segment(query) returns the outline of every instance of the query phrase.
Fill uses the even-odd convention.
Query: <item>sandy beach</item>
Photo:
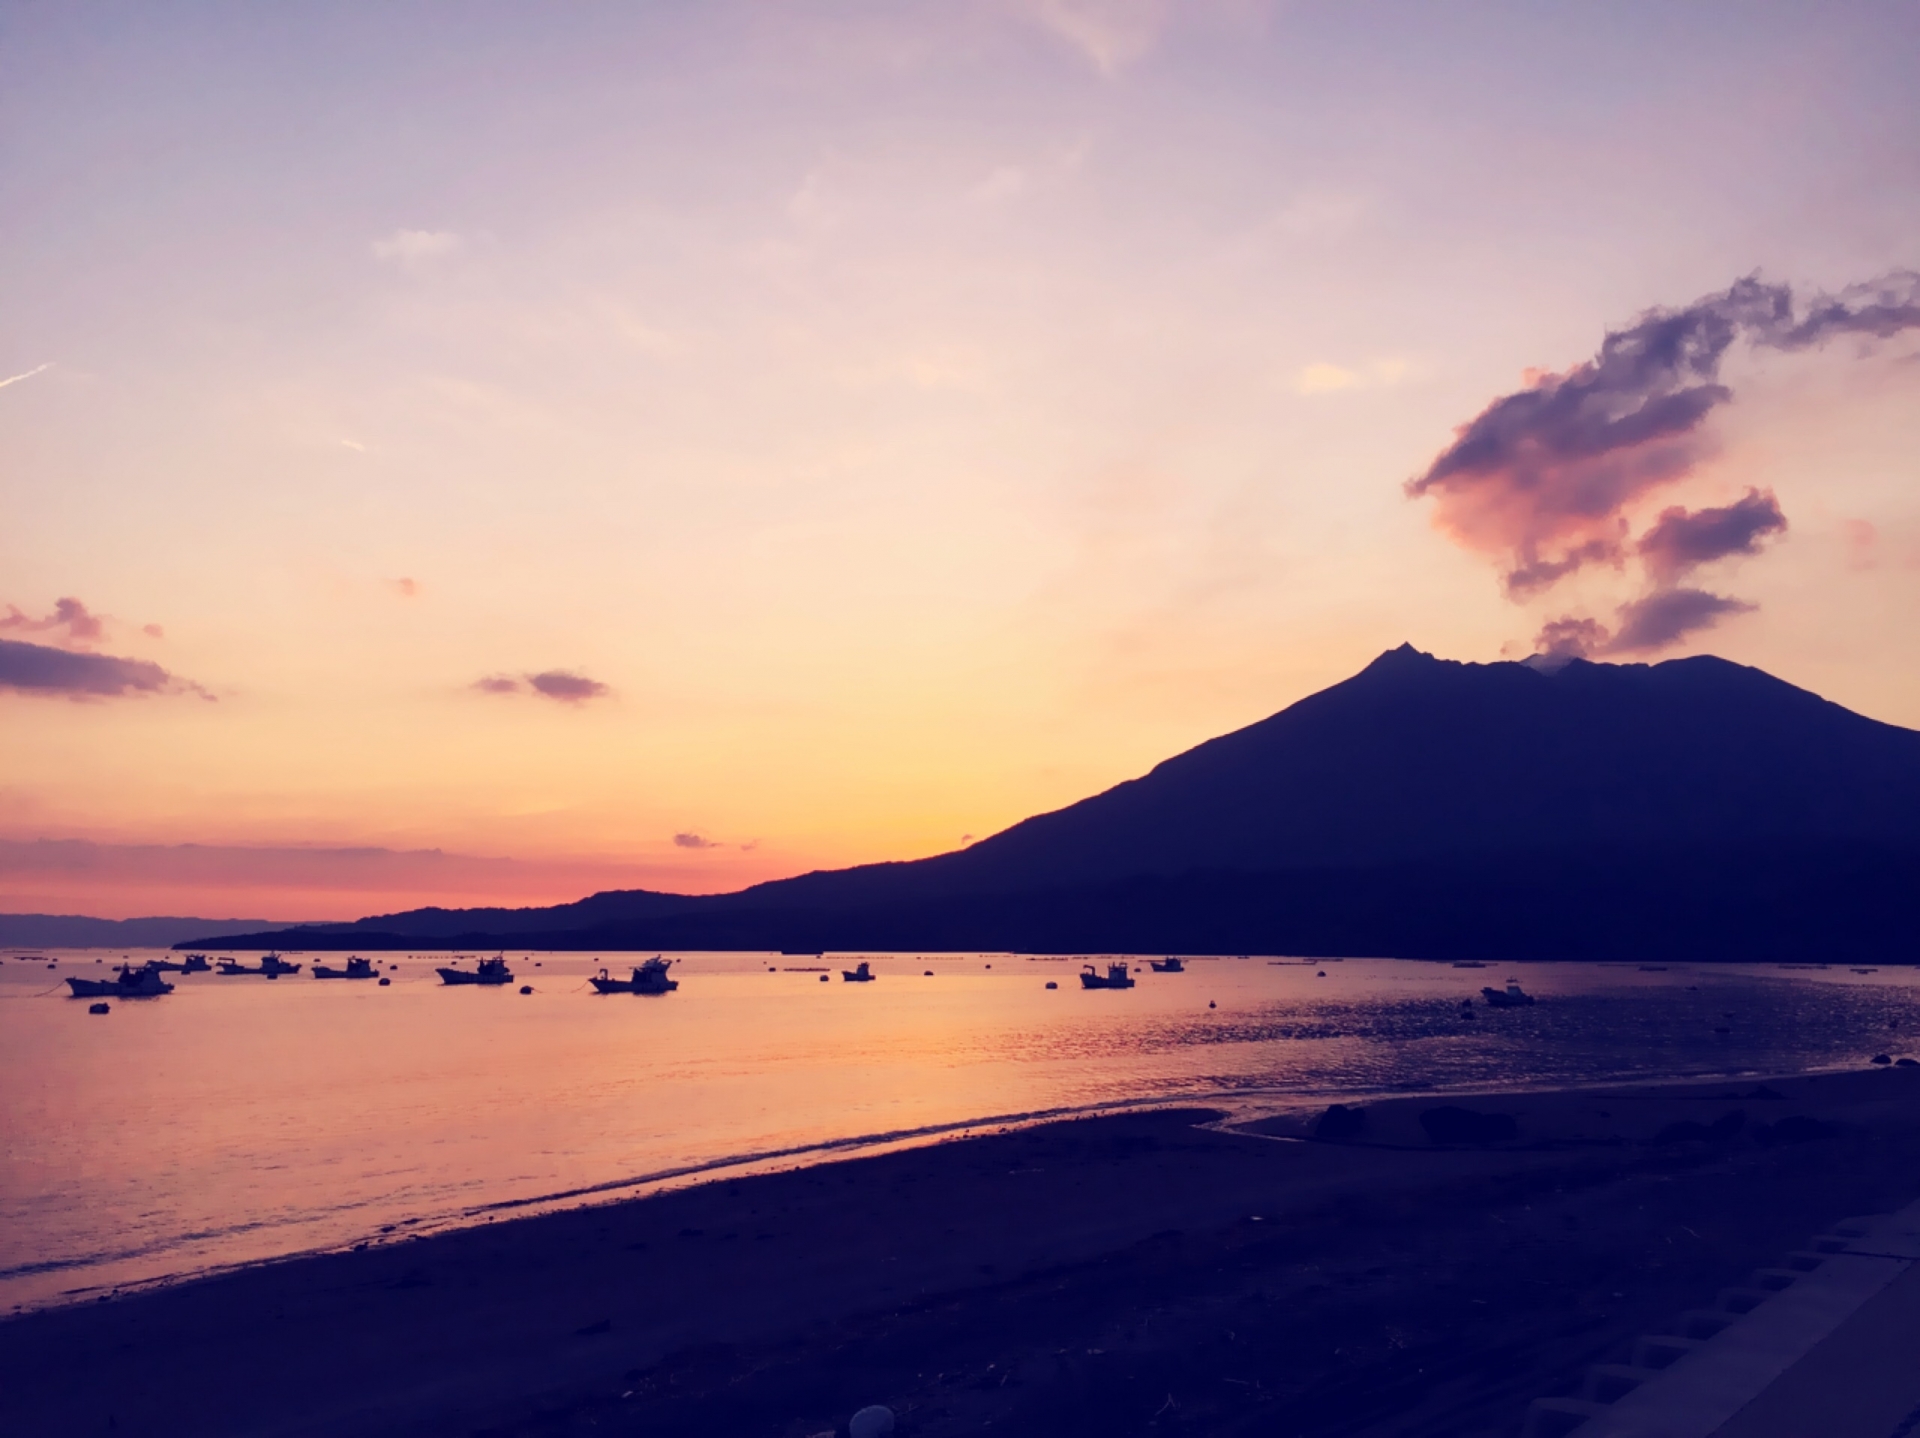
[[[829,1432],[867,1402],[892,1406],[905,1433],[1516,1434],[1531,1398],[1572,1391],[1583,1370],[1841,1217],[1896,1208],[1920,1195],[1920,1071],[1879,1069],[1850,1074],[1473,1098],[1408,1097],[1370,1105],[1359,1133],[1339,1142],[1311,1141],[1307,1112],[1225,1127],[1215,1111],[1167,1110],[1059,1123],[292,1260],[0,1323],[0,1431],[25,1434],[732,1434],[787,1438]],[[1481,1145],[1436,1145],[1419,1117],[1442,1104],[1513,1117],[1513,1137]]]

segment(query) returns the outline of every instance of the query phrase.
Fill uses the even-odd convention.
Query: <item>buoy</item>
[[[826,983],[830,981],[830,975],[822,973],[819,977],[819,982]]]
[[[110,1007],[107,1003],[101,1002],[90,1005],[88,1012],[94,1015],[104,1015],[110,1013]]]
[[[378,981],[378,986],[390,986],[391,980],[383,975]]]
[[[1217,1008],[1217,1004],[1213,1001],[1209,1001],[1209,1008],[1213,1009]]]
[[[1326,971],[1322,970],[1317,973],[1316,977],[1326,977]]]
[[[873,1405],[857,1411],[849,1421],[848,1430],[849,1438],[888,1438],[895,1432],[895,1417],[890,1409],[880,1405]]]
[[[522,995],[531,995],[534,989],[529,985],[524,985],[520,987],[519,992]]]
[[[934,976],[934,971],[928,970],[924,972],[924,976],[930,977]]]
[[[1056,990],[1058,986],[1055,981],[1047,981],[1044,987],[1049,990]]]

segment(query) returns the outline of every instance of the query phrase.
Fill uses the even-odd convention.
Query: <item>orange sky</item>
[[[1401,640],[1457,659],[1520,656],[1548,611],[1616,604],[1618,575],[1593,572],[1534,608],[1509,603],[1486,559],[1450,545],[1402,489],[1496,394],[1591,356],[1606,328],[1755,271],[1818,289],[1920,261],[1920,107],[1884,31],[1841,15],[1628,7],[1608,14],[1338,6],[1007,3],[935,8],[726,6],[565,16],[485,9],[449,23],[369,6],[290,15],[210,5],[91,21],[54,9],[16,18],[0,71],[0,207],[29,219],[0,231],[0,591],[1,639],[161,666],[169,683],[111,697],[0,690],[0,909],[336,918],[427,903],[550,902],[622,885],[709,892],[811,868],[935,853],[1089,794],[1343,677]],[[1885,719],[1920,726],[1920,421],[1912,345],[1741,359],[1690,504],[1774,488],[1791,522],[1783,541],[1721,575],[1759,608],[1694,641]],[[70,597],[100,624],[52,623]]]

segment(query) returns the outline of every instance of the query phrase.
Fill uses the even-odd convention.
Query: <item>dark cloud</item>
[[[719,847],[717,842],[711,841],[696,833],[690,832],[681,832],[673,835],[673,842],[678,847],[698,850]]]
[[[153,662],[73,651],[23,641],[0,639],[0,688],[28,693],[62,695],[74,698],[100,698],[188,692],[210,699],[214,697],[197,685],[178,678]]]
[[[527,676],[527,683],[538,694],[564,702],[577,703],[604,696],[610,692],[608,685],[587,677],[566,671],[552,670]]]
[[[497,674],[480,678],[470,686],[475,691],[487,694],[511,694],[528,692],[567,703],[578,703],[610,694],[610,687],[599,681],[567,671],[552,670],[518,677]]]
[[[1616,613],[1616,627],[1612,629],[1591,618],[1565,617],[1545,623],[1535,640],[1536,660],[1551,661],[1619,654],[1643,654],[1663,649],[1689,635],[1714,626],[1725,616],[1754,610],[1754,604],[1694,588],[1662,588],[1620,606]]]
[[[1661,589],[1621,607],[1617,614],[1618,624],[1604,651],[1610,653],[1644,653],[1661,649],[1696,631],[1711,627],[1726,615],[1754,610],[1754,604],[1692,588]]]
[[[56,600],[53,613],[36,620],[32,618],[13,605],[7,605],[7,614],[0,618],[0,628],[36,632],[64,629],[69,642],[85,643],[102,639],[104,632],[102,618],[89,611],[84,603],[74,597],[64,597]]]
[[[1761,538],[1787,529],[1787,521],[1772,492],[1749,489],[1744,497],[1728,506],[1690,511],[1678,506],[1664,510],[1650,529],[1639,540],[1635,548],[1656,585],[1669,586],[1696,567],[1724,557],[1757,554]]]
[[[1524,389],[1498,398],[1456,432],[1456,440],[1404,488],[1410,496],[1433,499],[1436,523],[1464,546],[1496,558],[1508,596],[1520,602],[1546,591],[1571,573],[1601,564],[1622,570],[1635,558],[1644,566],[1647,593],[1623,608],[1613,647],[1638,650],[1669,642],[1745,605],[1678,585],[1687,572],[1714,559],[1757,552],[1761,538],[1785,530],[1786,519],[1772,493],[1753,492],[1728,507],[1692,511],[1670,507],[1637,542],[1630,535],[1633,516],[1650,493],[1687,478],[1714,447],[1708,417],[1734,396],[1720,380],[1721,364],[1736,341],[1779,350],[1805,350],[1845,336],[1882,340],[1920,327],[1920,273],[1902,271],[1798,304],[1790,288],[1749,277],[1680,309],[1651,309],[1624,329],[1607,333],[1596,356],[1562,373],[1537,375]],[[1542,654],[1563,652],[1551,646],[1593,642],[1562,620],[1541,631]]]

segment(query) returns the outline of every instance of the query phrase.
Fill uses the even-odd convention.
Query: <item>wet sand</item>
[[[1165,1111],[1059,1123],[281,1263],[0,1323],[0,1432],[28,1434],[762,1435],[791,1438],[831,1431],[862,1404],[887,1403],[916,1438],[955,1434],[1516,1434],[1530,1398],[1574,1389],[1583,1371],[1846,1215],[1882,1211],[1920,1198],[1920,1070],[1851,1074],[1755,1082],[1466,1099],[1411,1097],[1370,1106],[1362,1132],[1346,1143],[1305,1142],[1306,1115],[1282,1116],[1234,1130],[1202,1110]],[[1514,1116],[1517,1138],[1483,1147],[1436,1147],[1417,1119],[1442,1102]],[[1746,1118],[1731,1137],[1655,1137],[1681,1120],[1705,1126],[1737,1110]],[[1819,1122],[1813,1138],[1777,1124],[1793,1115]]]

